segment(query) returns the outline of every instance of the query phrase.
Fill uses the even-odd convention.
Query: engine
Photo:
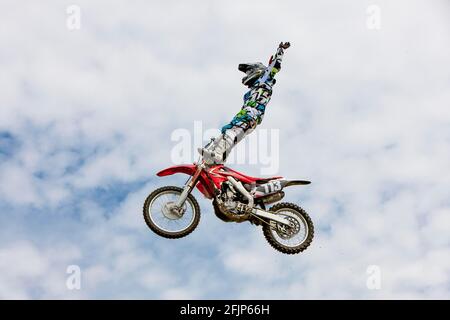
[[[249,216],[251,213],[251,208],[247,207],[248,199],[230,182],[226,181],[221,184],[221,191],[216,202],[214,202],[214,211],[217,217],[227,222],[231,221],[238,222],[247,221]],[[280,200],[284,197],[284,192],[280,190],[280,191],[270,192],[261,194],[260,189],[261,185],[257,186],[245,185],[244,188],[253,196],[256,201],[261,201],[263,205],[264,205],[276,202]]]
[[[247,204],[248,202],[246,198],[237,190],[234,187],[230,182],[227,181],[222,184],[222,188],[220,198],[222,200],[224,208],[232,212],[237,213],[241,207],[242,203]],[[270,183],[262,185],[252,187],[249,185],[245,185],[245,188],[253,195],[255,199],[261,200],[263,204],[270,204],[281,200],[285,195],[283,191],[278,191],[272,190],[267,187]],[[260,190],[270,190],[265,193]]]
[[[232,184],[227,181],[223,183],[222,182],[220,198],[221,199],[223,203],[223,207],[228,211],[232,212],[233,213],[238,213],[238,207],[239,203],[246,202],[248,201],[244,198],[242,194],[235,189]]]

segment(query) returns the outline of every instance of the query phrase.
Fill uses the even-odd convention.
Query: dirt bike
[[[184,237],[191,233],[198,225],[200,218],[200,207],[192,192],[195,186],[207,199],[211,199],[216,216],[226,222],[241,222],[248,221],[257,226],[262,225],[263,233],[270,245],[278,251],[288,254],[295,254],[304,251],[312,242],[314,234],[314,228],[313,223],[307,212],[295,204],[286,202],[279,203],[266,210],[266,205],[278,202],[285,196],[283,188],[298,185],[308,185],[311,181],[299,180],[287,180],[280,176],[261,178],[247,176],[221,164],[207,165],[203,160],[196,163],[188,165],[178,165],[167,168],[157,173],[160,177],[181,173],[189,175],[190,177],[183,188],[172,186],[166,186],[155,190],[146,198],[143,209],[145,221],[149,228],[157,234],[163,237],[173,239]]]

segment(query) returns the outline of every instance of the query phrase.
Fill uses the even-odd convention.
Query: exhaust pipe
[[[228,180],[235,188],[239,190],[239,192],[247,198],[248,202],[248,206],[251,208],[253,208],[254,204],[254,200],[252,196],[244,187],[241,182],[239,182],[232,177],[231,176],[227,176]]]

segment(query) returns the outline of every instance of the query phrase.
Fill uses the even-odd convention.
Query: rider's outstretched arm
[[[272,55],[269,61],[269,65],[267,68],[262,80],[264,80],[261,82],[265,82],[269,77],[272,78],[280,71],[281,67],[281,63],[283,58],[284,52],[284,50],[290,47],[290,43],[289,42],[285,42],[285,43],[281,42],[278,47],[276,53]]]

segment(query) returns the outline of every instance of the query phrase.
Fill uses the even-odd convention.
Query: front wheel
[[[173,186],[166,186],[158,189],[152,192],[145,201],[143,208],[143,213],[146,224],[155,233],[163,237],[173,239],[180,238],[186,236],[196,228],[200,219],[200,208],[197,201],[192,194],[189,194],[182,208],[177,208],[175,205],[184,189]]]
[[[281,252],[288,254],[295,254],[304,251],[312,242],[314,234],[314,228],[312,220],[307,213],[303,209],[296,205],[291,203],[280,203],[271,207],[269,211],[290,221],[291,227],[286,227],[278,223],[275,228],[267,224],[263,225],[263,232],[266,239],[272,247]]]

